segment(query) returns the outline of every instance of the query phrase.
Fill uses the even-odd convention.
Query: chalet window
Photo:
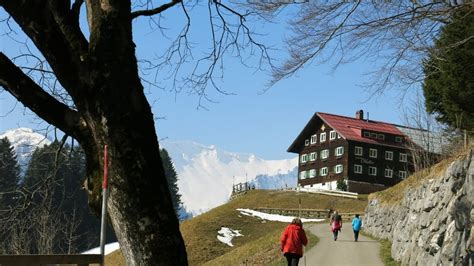
[[[377,174],[377,168],[375,167],[369,166],[369,175],[374,176],[378,175]]]
[[[363,154],[363,147],[357,146],[355,146],[354,153],[356,156],[362,156]]]
[[[344,152],[344,147],[340,146],[342,147],[337,147],[335,150],[335,155],[338,156],[342,156]]]
[[[338,132],[337,137],[339,140],[341,137],[341,136]]]
[[[401,179],[405,179],[407,176],[407,172],[405,171],[399,171],[399,176]]]
[[[312,152],[311,154],[310,152],[310,161],[315,161],[317,158],[317,153],[316,152]]]
[[[306,138],[305,142],[305,146],[309,146],[309,142],[310,143],[308,138],[307,140]]]
[[[300,174],[300,179],[305,179],[306,177],[306,171],[301,171]]]
[[[310,144],[314,144],[317,143],[317,134],[311,136]]]
[[[371,138],[377,138],[377,133],[375,133],[371,132],[370,135]]]
[[[329,155],[329,150],[327,149],[323,150],[322,149],[320,156],[321,159],[327,159]]]
[[[377,139],[384,140],[385,139],[385,135],[383,134],[377,134]]]
[[[401,138],[403,137],[397,136],[395,138],[395,142],[397,142],[401,143],[403,139]]]
[[[369,157],[373,158],[377,158],[377,149],[370,148],[369,151]]]
[[[307,159],[308,155],[306,154],[302,154],[300,158],[300,162],[302,163],[306,163],[307,161]]]
[[[337,175],[338,174],[343,172],[343,165],[341,164],[339,164],[334,167],[334,171]]]
[[[393,174],[393,170],[391,169],[385,169],[385,177],[390,178],[392,178]]]
[[[335,130],[331,130],[333,131],[330,131],[330,138],[329,136],[330,140],[332,140],[336,139],[336,136],[337,134]]]
[[[407,154],[405,153],[400,153],[399,156],[399,161],[402,162],[407,162]]]
[[[385,159],[387,160],[391,160],[389,161],[393,160],[393,152],[391,151],[385,151]]]
[[[354,173],[362,174],[363,168],[363,166],[358,164],[354,164]]]
[[[320,176],[326,176],[328,173],[328,167],[324,167],[320,169]]]
[[[365,131],[364,133],[364,137],[370,137],[370,132]]]
[[[309,178],[314,178],[316,175],[316,170],[315,169],[311,169],[309,172]]]
[[[320,141],[321,143],[326,141],[326,133],[324,132],[320,134]]]

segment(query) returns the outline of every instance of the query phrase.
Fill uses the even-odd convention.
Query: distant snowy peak
[[[166,140],[161,142],[162,147],[168,151],[174,163],[178,176],[178,182],[179,190],[182,195],[182,200],[187,210],[193,213],[193,215],[199,214],[224,203],[228,200],[232,191],[233,184],[247,181],[262,189],[275,189],[285,187],[294,187],[296,183],[297,173],[297,157],[292,159],[272,160],[266,160],[259,158],[253,154],[229,152],[218,148],[213,145],[207,146],[191,141],[174,141]]]
[[[43,147],[44,145],[48,145],[52,142],[43,135],[36,132],[29,128],[18,128],[16,129],[9,130],[0,135],[0,139],[7,138],[10,142],[14,148],[17,156],[17,159],[22,169],[27,165],[30,158],[35,149],[39,147]]]
[[[255,155],[248,153],[241,153],[229,152],[216,147],[215,145],[208,145],[208,146],[189,140],[180,141],[176,140],[164,140],[159,143],[169,152],[177,171],[182,170],[183,167],[193,162],[205,159],[211,159],[225,163],[229,163],[233,161],[246,162],[250,162],[256,159]]]

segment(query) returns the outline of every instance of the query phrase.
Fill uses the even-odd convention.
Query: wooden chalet
[[[364,119],[364,113],[360,109],[354,118],[319,112],[314,115],[291,145],[286,151],[299,154],[298,175],[298,187],[336,190],[337,181],[344,182],[347,186],[347,190],[351,192],[368,193],[384,189],[399,182],[413,172],[413,166],[410,149],[419,148],[405,133],[404,127],[388,123]],[[417,129],[408,128],[413,131]]]

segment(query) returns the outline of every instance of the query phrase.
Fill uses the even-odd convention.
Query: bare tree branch
[[[4,54],[0,52],[0,85],[8,91],[19,101],[46,120],[48,123],[56,125],[63,131],[72,136],[77,136],[79,131],[78,127],[80,118],[77,112],[71,109],[66,105],[60,102],[46,92],[40,87],[29,77],[25,74],[7,58]]]
[[[363,57],[373,62],[371,81],[364,85],[377,92],[383,92],[387,87],[408,88],[420,80],[421,62],[443,25],[450,22],[450,15],[457,9],[466,7],[472,9],[474,5],[471,0],[461,3],[450,1],[431,1],[427,0],[413,1],[335,1],[320,1],[314,0],[302,4],[296,9],[289,9],[294,18],[289,20],[288,24],[293,33],[286,40],[289,57],[278,68],[274,69],[270,83],[272,85],[292,75],[305,66],[313,62],[321,64],[331,61],[335,69],[341,64],[354,61]],[[272,19],[277,19],[279,13],[291,6],[285,1],[251,1],[250,6]]]
[[[79,17],[74,18],[69,6],[62,1],[56,0],[47,1],[45,0],[38,1],[14,0],[0,0],[0,6],[4,8],[7,13],[12,16],[22,29],[35,44],[49,63],[55,73],[58,80],[73,98],[78,97],[78,91],[84,88],[84,84],[76,73],[84,73],[83,61],[87,58],[88,48],[88,42],[80,30],[78,21],[73,21]]]
[[[177,4],[182,2],[182,0],[172,0],[171,2],[164,4],[156,8],[152,9],[142,10],[136,11],[131,13],[131,17],[132,19],[136,18],[140,16],[152,16],[160,13],[176,5]]]

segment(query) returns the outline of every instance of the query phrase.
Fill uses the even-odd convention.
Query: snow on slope
[[[18,162],[22,170],[25,170],[31,156],[36,148],[42,147],[51,143],[44,135],[34,132],[31,128],[19,128],[15,129],[9,130],[0,135],[0,139],[7,137],[10,142],[14,148],[16,153]]]
[[[224,203],[228,200],[232,191],[233,182],[236,183],[255,180],[256,188],[278,188],[288,186],[294,187],[296,182],[296,176],[297,158],[281,160],[263,160],[250,153],[235,153],[222,150],[212,145],[207,146],[191,141],[171,141],[167,140],[160,143],[169,153],[175,165],[176,170],[178,174],[178,184],[179,188],[185,208],[194,215],[199,214]],[[276,185],[271,183],[272,179]],[[260,178],[255,179],[258,175]]]

